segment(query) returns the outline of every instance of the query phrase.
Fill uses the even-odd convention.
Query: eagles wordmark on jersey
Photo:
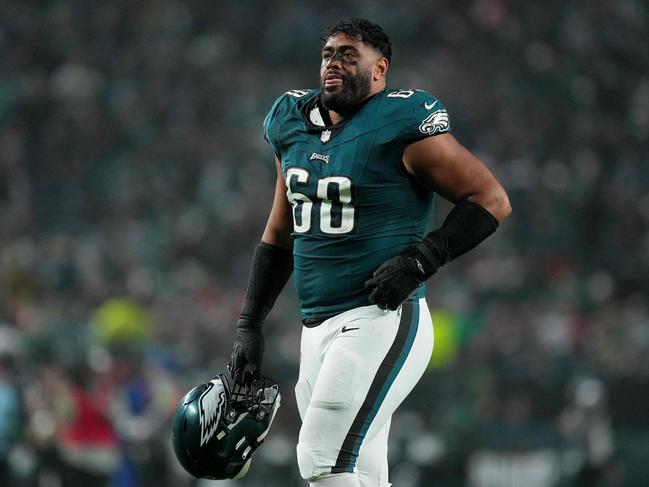
[[[325,116],[316,104],[320,90],[292,90],[278,98],[264,121],[264,134],[280,161],[287,188],[287,196],[293,210],[294,270],[303,321],[320,321],[343,311],[368,304],[368,292],[363,285],[378,266],[389,258],[405,251],[422,239],[431,219],[435,193],[424,190],[407,173],[401,160],[406,146],[421,139],[450,131],[448,114],[442,102],[425,91],[384,89],[369,98],[352,117],[334,126],[325,126]],[[424,295],[423,285],[417,292],[417,298]]]

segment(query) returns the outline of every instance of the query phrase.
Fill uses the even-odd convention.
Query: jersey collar
[[[381,93],[385,92],[385,89],[365,99],[359,106],[355,113],[349,117],[334,125],[332,122],[328,112],[322,105],[319,93],[310,100],[302,107],[301,114],[308,132],[313,133],[318,133],[327,130],[331,131],[331,137],[334,137],[353,117],[359,111],[371,100]]]
[[[346,123],[347,119],[345,119],[335,126],[332,122],[328,112],[322,105],[320,101],[320,95],[318,94],[306,103],[301,110],[303,119],[306,127],[309,132],[316,133],[326,130],[333,130],[338,129]]]

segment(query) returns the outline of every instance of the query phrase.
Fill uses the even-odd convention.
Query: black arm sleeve
[[[451,210],[440,228],[429,233],[417,247],[426,259],[430,265],[428,270],[431,275],[441,266],[474,248],[496,230],[498,226],[498,222],[495,217],[480,205],[465,199],[461,201]]]
[[[238,326],[261,326],[289,278],[293,269],[292,251],[262,242],[257,245],[253,256],[249,281],[245,299],[241,311]]]

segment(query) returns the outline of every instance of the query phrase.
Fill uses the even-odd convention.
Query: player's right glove
[[[261,377],[261,366],[263,361],[264,347],[264,337],[260,324],[246,319],[240,318],[237,324],[233,349],[228,367],[231,376],[235,383],[240,384],[248,383],[253,380]]]
[[[261,326],[291,274],[293,266],[292,257],[292,251],[262,242],[257,246],[253,257],[248,287],[235,333],[234,344],[228,369],[236,384],[249,384],[251,380],[260,378],[264,351],[264,338]]]

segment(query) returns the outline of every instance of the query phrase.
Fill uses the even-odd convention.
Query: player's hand
[[[264,338],[263,333],[259,324],[251,323],[246,320],[240,319],[236,331],[231,359],[228,365],[228,369],[234,382],[242,385],[254,379],[260,377],[264,351]]]
[[[432,272],[428,263],[420,252],[413,248],[409,252],[393,257],[382,264],[373,274],[372,278],[365,282],[365,288],[370,291],[369,302],[376,305],[382,309],[396,310],[417,287],[435,272],[436,268]]]

